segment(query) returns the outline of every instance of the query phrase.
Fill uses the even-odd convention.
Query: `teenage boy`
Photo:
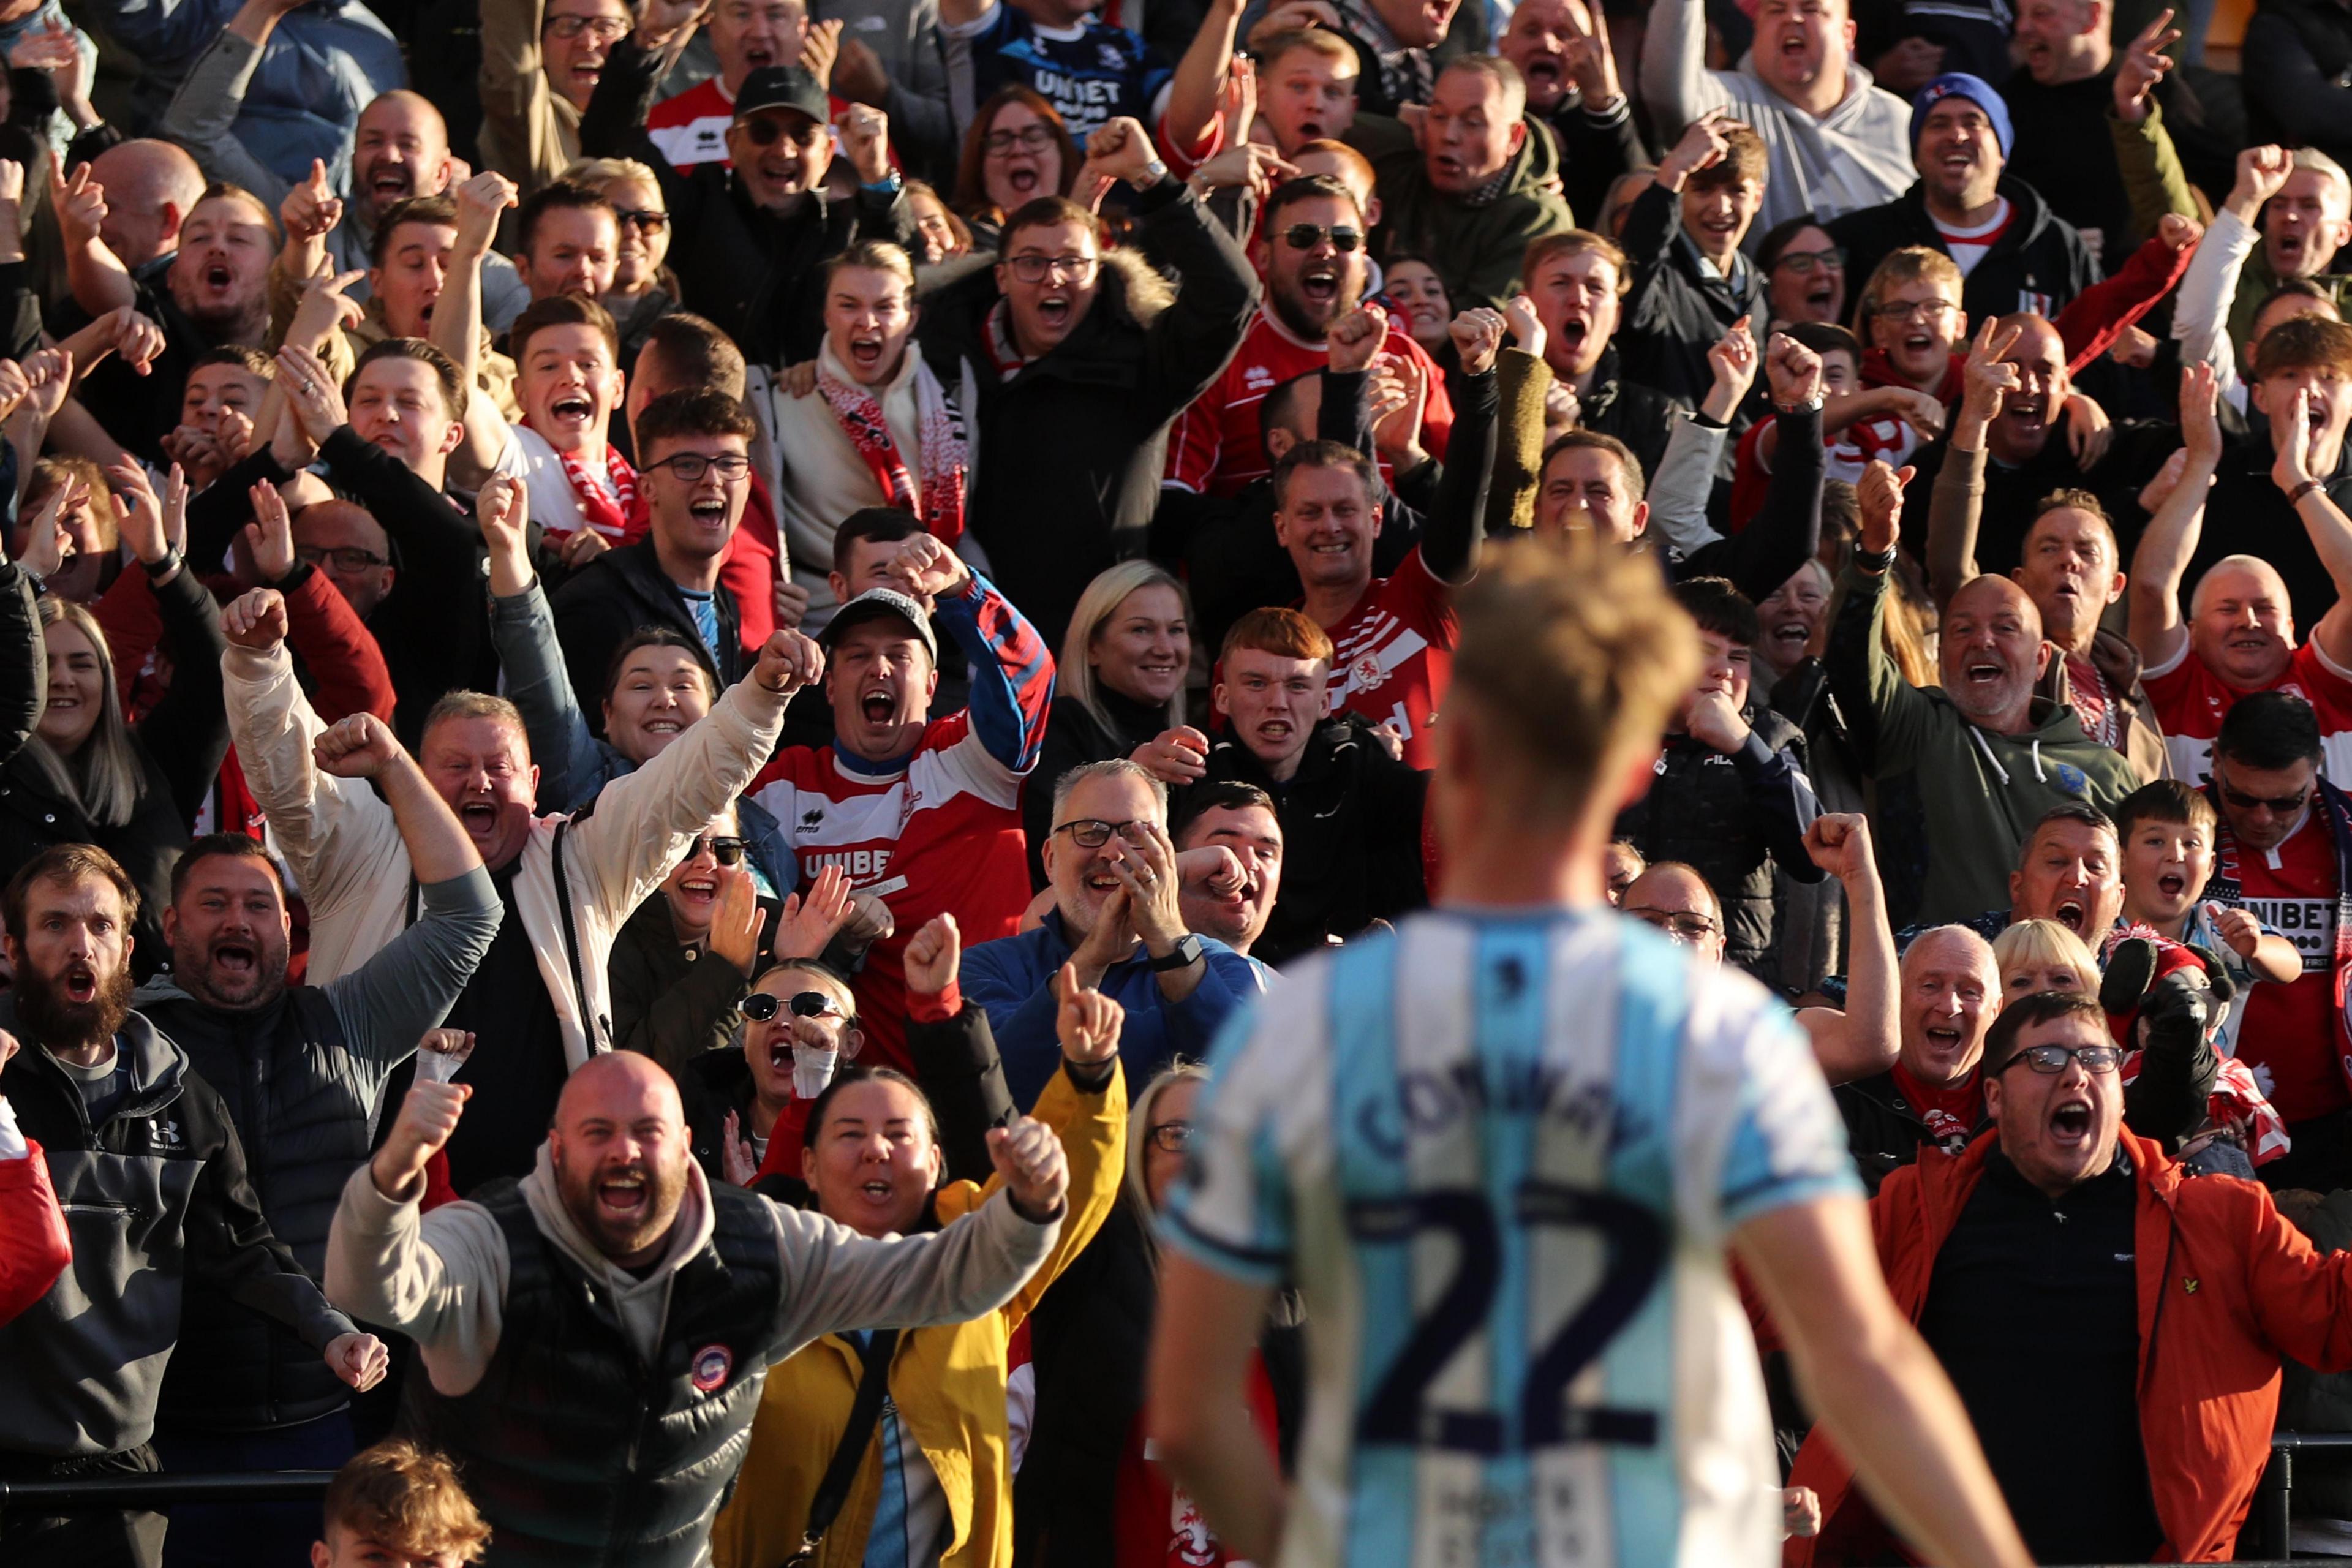
[[[1626,374],[1686,405],[1696,406],[1714,383],[1708,353],[1727,330],[1744,321],[1760,350],[1768,315],[1762,273],[1739,248],[1763,201],[1769,157],[1753,128],[1711,112],[1691,125],[1626,212],[1621,240],[1635,268],[1633,289],[1624,302],[1619,337]]]
[[[309,1557],[312,1568],[453,1568],[480,1560],[491,1533],[464,1489],[454,1465],[446,1458],[396,1436],[356,1455],[340,1468],[325,1494],[323,1529]]]
[[[1355,50],[1344,37],[1323,27],[1310,26],[1278,33],[1261,41],[1255,49],[1260,123],[1272,134],[1276,150],[1284,159],[1295,161],[1307,142],[1342,137],[1354,123],[1360,67]]]

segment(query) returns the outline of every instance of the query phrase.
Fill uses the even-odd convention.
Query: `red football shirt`
[[[1428,734],[1450,679],[1450,660],[1459,630],[1449,587],[1429,571],[1417,546],[1392,577],[1375,580],[1348,616],[1327,630],[1336,648],[1331,678],[1331,708],[1394,725],[1404,737],[1403,760],[1424,770],[1433,765]]]
[[[1255,322],[1221,376],[1177,417],[1169,439],[1166,481],[1201,494],[1227,497],[1270,472],[1260,429],[1261,405],[1273,389],[1296,376],[1323,370],[1328,361],[1328,346],[1302,341],[1279,323],[1267,307],[1262,306]],[[1442,373],[1424,351],[1398,326],[1392,326],[1381,355],[1403,354],[1419,364],[1430,386],[1420,436],[1423,448],[1442,460],[1454,416]],[[1388,463],[1380,464],[1384,482],[1391,477]]]
[[[2332,833],[2322,813],[2314,810],[2280,847],[2265,853],[2237,851],[2237,873],[2244,907],[2294,944],[2303,963],[2303,974],[2289,984],[2263,984],[2251,987],[2235,1053],[2256,1069],[2257,1080],[2277,1110],[2291,1123],[2328,1114],[2352,1104],[2338,1060],[2339,979],[2336,964],[2337,867]]]
[[[2175,776],[2197,783],[2209,775],[2211,745],[2226,715],[2242,693],[2221,680],[2187,645],[2172,661],[2143,670],[2142,682],[2164,733]],[[2352,781],[2352,674],[2336,668],[2312,641],[2294,650],[2287,668],[2272,689],[2304,698],[2315,710],[2322,734],[2324,775],[2339,785]]]

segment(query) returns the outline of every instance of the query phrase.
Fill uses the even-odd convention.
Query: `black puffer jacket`
[[[1630,839],[1648,861],[1685,861],[1698,870],[1721,902],[1727,931],[1726,958],[1771,986],[1779,984],[1772,873],[1776,863],[1795,879],[1811,884],[1824,876],[1804,851],[1803,839],[1821,809],[1804,769],[1805,738],[1795,726],[1753,694],[1744,714],[1751,732],[1745,749],[1727,755],[1686,734],[1668,734],[1649,792],[1617,819],[1616,836]]]
[[[1056,649],[1081,593],[1095,575],[1114,562],[1142,554],[1164,474],[1168,426],[1223,371],[1255,317],[1258,280],[1241,249],[1180,183],[1168,180],[1135,199],[1145,253],[1154,266],[1173,268],[1184,281],[1173,303],[1155,311],[1139,303],[1130,257],[1114,250],[1099,271],[1099,292],[1087,314],[1062,342],[1005,380],[990,348],[987,322],[1000,298],[991,268],[966,271],[925,299],[919,337],[923,356],[968,417],[979,458],[966,515],[969,530],[989,554],[992,579]]]
[[[2245,29],[2242,50],[2243,80],[2262,87],[2245,94],[2252,141],[2317,147],[2342,163],[2352,163],[2352,12],[2339,0],[2261,0]]]
[[[1229,738],[1212,748],[1203,782],[1231,780],[1257,784],[1275,798],[1284,836],[1283,877],[1267,928],[1251,955],[1273,965],[1362,931],[1374,919],[1392,920],[1427,902],[1422,832],[1429,775],[1390,756],[1359,719],[1345,716],[1318,725],[1291,780],[1277,784],[1249,750]],[[1171,819],[1184,816],[1180,802]]]
[[[2052,318],[2103,276],[2097,263],[2075,228],[2055,216],[2041,195],[2020,180],[2003,176],[1996,190],[2012,205],[2011,221],[1965,279],[1962,304],[1971,323],[2029,310]],[[1848,252],[1847,275],[1858,286],[1891,251],[1916,245],[1948,254],[1926,205],[1923,185],[1916,184],[1894,201],[1848,213],[1828,223],[1826,231]]]
[[[0,879],[9,877],[43,849],[64,843],[92,843],[115,857],[140,890],[141,909],[134,925],[133,973],[142,982],[167,964],[160,912],[169,901],[170,867],[189,838],[188,827],[213,786],[228,749],[228,737],[220,673],[226,645],[215,600],[194,572],[183,570],[155,594],[173,675],[167,693],[131,732],[130,742],[141,781],[129,819],[119,825],[95,825],[77,802],[58,788],[34,749],[21,745],[0,771]],[[26,603],[16,594],[0,591],[0,689],[5,736],[13,737],[29,691],[37,723],[46,682],[44,642],[26,636],[19,620]]]

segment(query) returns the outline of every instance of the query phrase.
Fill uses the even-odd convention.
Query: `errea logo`
[[[1251,365],[1244,371],[1243,379],[1245,388],[1255,391],[1268,391],[1276,384],[1277,379],[1270,369],[1263,365]]]

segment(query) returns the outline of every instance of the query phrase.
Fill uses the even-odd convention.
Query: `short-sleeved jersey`
[[[970,36],[975,101],[982,101],[1005,85],[1027,86],[1052,102],[1082,149],[1089,134],[1115,117],[1130,117],[1157,134],[1174,69],[1134,31],[1090,19],[1073,28],[1049,27],[1034,22],[1024,12],[1000,0],[969,30],[942,26],[941,33]]]
[[[2344,1110],[2348,1101],[2338,1050],[2337,1002],[2341,984],[2336,968],[2337,866],[2332,833],[2322,811],[2315,809],[2281,844],[2267,851],[2235,850],[2235,881],[2216,889],[2231,903],[2246,909],[2296,947],[2303,973],[2287,984],[2263,984],[2253,987],[2245,1004],[2234,1053],[2255,1068],[2257,1085],[2289,1123],[2311,1120]]]
[[[1778,1562],[1780,1483],[1753,1340],[1723,1261],[1728,1234],[1776,1207],[1860,1193],[1838,1114],[1793,1016],[1736,970],[1696,965],[1665,940],[1601,910],[1422,913],[1383,937],[1313,959],[1229,1026],[1212,1054],[1213,1078],[1194,1110],[1196,1154],[1170,1206],[1169,1242],[1218,1273],[1256,1283],[1295,1279],[1306,1297],[1310,1385],[1279,1568],[1442,1565],[1450,1568],[1744,1568]]]
[[[1392,723],[1404,738],[1403,760],[1416,768],[1433,766],[1429,731],[1450,682],[1451,658],[1460,626],[1449,588],[1429,571],[1417,546],[1391,577],[1374,580],[1349,616],[1327,629],[1336,650],[1330,675],[1331,710],[1355,712],[1376,723]]]
[[[1298,339],[1265,307],[1220,377],[1180,415],[1171,429],[1165,482],[1202,494],[1228,498],[1271,471],[1261,431],[1262,405],[1274,389],[1296,377],[1322,371],[1328,363],[1328,345]],[[1428,389],[1420,437],[1423,449],[1442,460],[1454,416],[1442,372],[1398,322],[1392,326],[1381,360],[1399,353],[1414,360],[1425,377]],[[1384,484],[1392,479],[1391,465],[1383,458],[1378,464]]]
[[[2211,748],[2222,721],[2242,693],[2221,680],[2185,642],[2174,659],[2143,670],[2142,682],[2165,737],[2175,777],[2195,784],[2209,776]],[[2314,707],[2323,738],[2323,775],[2340,787],[2352,783],[2352,674],[2336,667],[2313,640],[2294,649],[2287,668],[2271,689],[2303,698]]]

